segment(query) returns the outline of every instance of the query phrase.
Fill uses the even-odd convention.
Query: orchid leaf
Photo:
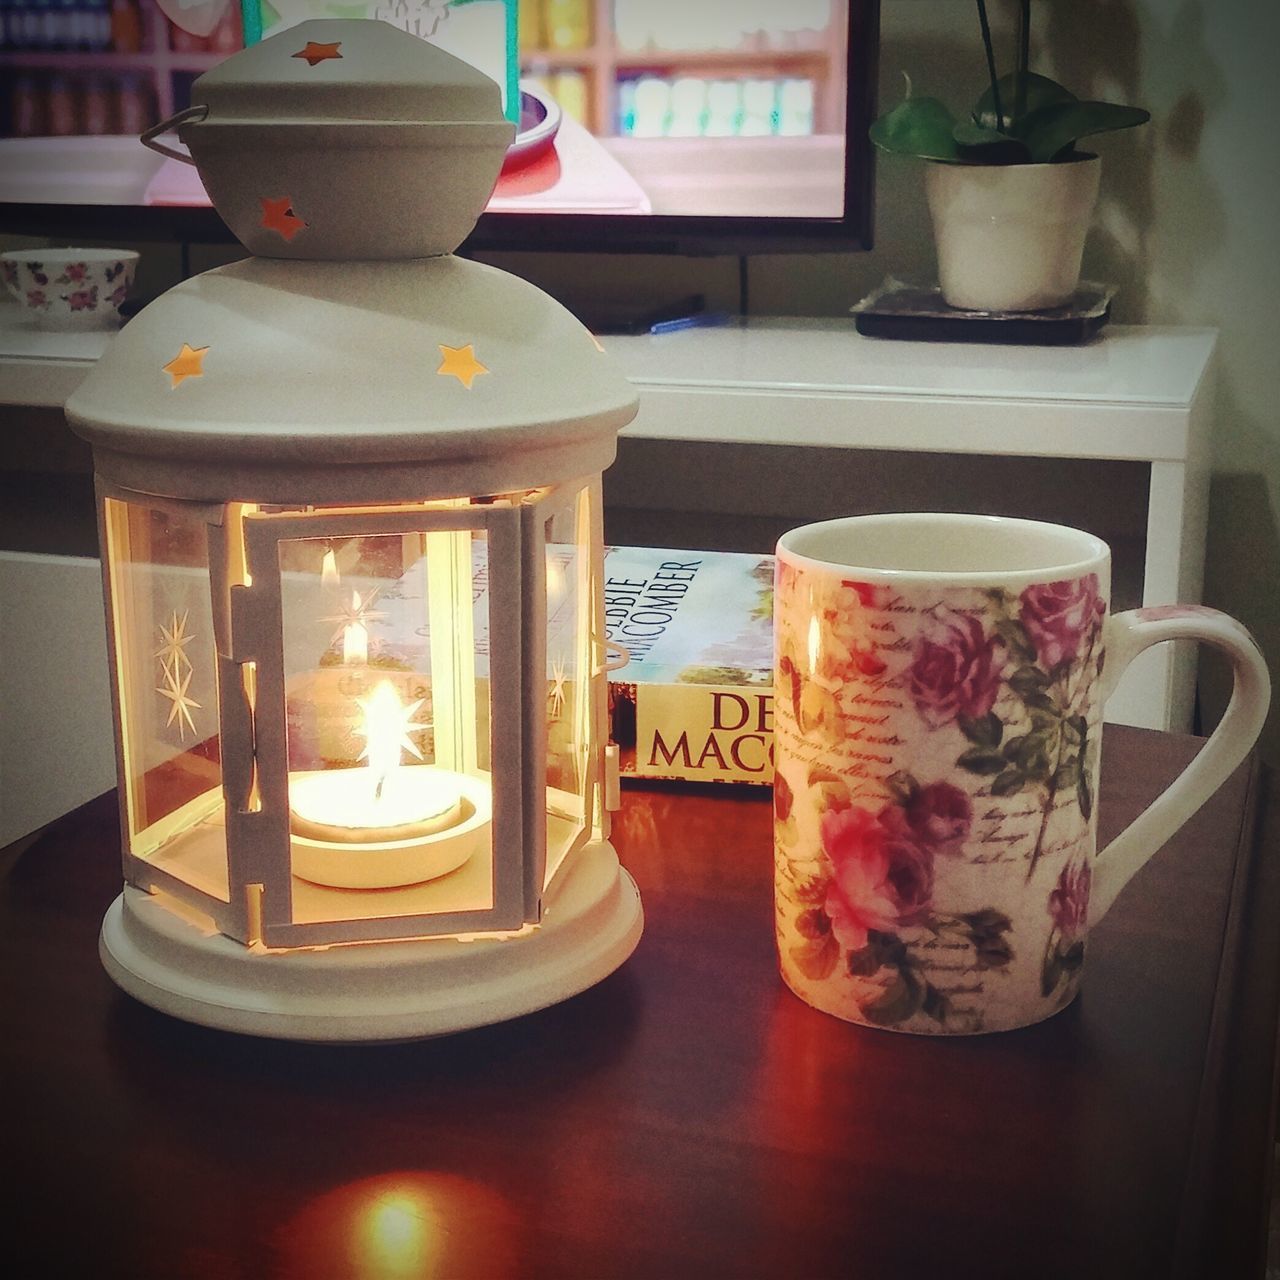
[[[1142,109],[1097,101],[1075,101],[1048,105],[1028,114],[1019,124],[1017,132],[1030,151],[1033,162],[1044,163],[1070,153],[1079,139],[1099,133],[1132,127],[1150,120],[1149,112]]]
[[[1000,100],[1002,105],[1014,103],[1025,98],[1024,112],[1029,115],[1045,107],[1059,103],[1077,101],[1076,96],[1057,82],[1035,73],[1027,73],[1020,83],[1017,75],[1004,76],[999,82]],[[1016,121],[998,121],[993,92],[989,87],[974,105],[972,116],[974,123],[990,129],[997,129],[1003,124],[1007,132],[1016,132]]]
[[[953,134],[956,118],[941,101],[932,97],[910,97],[874,122],[869,132],[871,140],[875,145],[885,151],[937,160],[954,162],[960,160],[961,153]]]

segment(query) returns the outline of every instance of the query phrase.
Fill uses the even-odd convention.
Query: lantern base
[[[158,1010],[190,1022],[243,1034],[320,1043],[392,1042],[435,1037],[514,1018],[562,1001],[608,976],[628,958],[639,940],[644,920],[638,891],[607,840],[580,849],[546,897],[540,925],[502,936],[471,935],[281,951],[249,948],[219,933],[207,933],[145,892],[127,884],[105,916],[98,950],[109,976],[128,994]]]

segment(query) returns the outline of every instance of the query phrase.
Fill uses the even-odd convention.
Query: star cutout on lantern
[[[312,68],[322,61],[334,59],[340,59],[344,56],[339,52],[341,41],[328,43],[308,41],[304,48],[294,53],[292,57],[305,59]]]
[[[202,361],[209,347],[193,348],[184,342],[178,355],[162,367],[172,377],[171,388],[175,388],[188,378],[203,377]]]
[[[286,196],[279,198],[260,197],[263,212],[261,226],[265,229],[277,232],[286,242],[291,241],[294,236],[310,225],[294,213],[291,197]]]
[[[186,630],[189,614],[186,610],[180,619],[174,609],[169,625],[160,624],[161,646],[152,655],[161,659],[162,669],[167,670],[172,662],[175,672],[181,664],[191,665],[185,651],[186,647],[194,637]]]
[[[371,622],[385,620],[386,612],[373,610],[372,606],[379,593],[379,588],[374,587],[362,600],[359,592],[352,590],[350,602],[341,603],[337,614],[325,616],[320,621],[338,623],[330,643],[336,643],[342,639],[348,627],[357,626],[367,629]]]
[[[552,665],[553,682],[550,692],[550,710],[553,717],[558,717],[562,714],[566,700],[566,667],[563,659],[556,659]]]
[[[472,343],[456,348],[438,344],[444,360],[437,370],[439,376],[455,376],[469,391],[476,376],[489,373],[489,369],[476,359]]]
[[[185,734],[188,726],[195,735],[195,725],[190,711],[194,709],[201,709],[201,704],[189,697],[188,692],[193,672],[189,669],[180,677],[178,673],[178,665],[176,661],[171,666],[163,665],[163,684],[156,689],[157,693],[170,700],[171,706],[166,726],[172,726],[176,721],[180,731],[180,738],[185,741]]]

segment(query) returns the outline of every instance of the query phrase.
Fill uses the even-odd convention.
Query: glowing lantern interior
[[[105,497],[128,843],[142,884],[206,908],[237,903],[245,878],[271,886],[270,876],[234,854],[235,830],[283,831],[275,846],[288,889],[290,926],[416,919],[475,920],[498,905],[501,805],[494,779],[497,738],[525,735],[523,720],[537,701],[546,814],[537,842],[541,890],[599,822],[601,674],[593,649],[592,489],[541,491],[492,498],[370,508],[272,508]],[[495,630],[493,582],[512,571],[485,521],[532,506],[543,510],[520,527],[537,532],[539,572],[530,584],[546,596],[546,632],[532,648],[545,685],[531,674],[519,619]],[[494,665],[518,663],[529,694],[494,716]],[[221,757],[234,739],[233,768],[224,779]],[[272,725],[278,722],[281,760],[272,756]]]

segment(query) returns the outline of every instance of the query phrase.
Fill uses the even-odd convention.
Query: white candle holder
[[[433,1036],[516,1016],[572,995],[613,971],[635,947],[643,921],[637,891],[608,843],[609,809],[617,803],[616,757],[607,742],[600,477],[637,405],[632,389],[572,315],[526,282],[447,254],[386,261],[331,261],[333,235],[317,237],[324,261],[305,257],[307,229],[325,225],[324,189],[345,206],[353,196],[336,172],[304,211],[275,189],[237,193],[237,208],[260,198],[263,232],[287,233],[291,261],[254,257],[185,281],[134,317],[67,405],[69,421],[94,446],[113,676],[126,887],[104,920],[100,954],[123,989],[166,1013],[232,1031],[326,1042]],[[341,55],[348,99],[363,72],[378,77],[380,22],[305,23],[254,48],[253,74],[285,76],[296,112],[300,70],[324,71],[294,54],[318,44]],[[496,85],[481,122],[469,82],[463,120],[445,110],[432,139],[446,150],[454,128],[458,166],[496,165],[487,128],[501,120]],[[394,185],[405,160],[400,119],[390,129],[379,183]],[[246,182],[260,183],[273,127],[256,122]],[[361,174],[378,154],[376,122],[363,121]],[[437,75],[444,55],[425,46],[424,76]],[[307,120],[276,125],[287,150]]]

